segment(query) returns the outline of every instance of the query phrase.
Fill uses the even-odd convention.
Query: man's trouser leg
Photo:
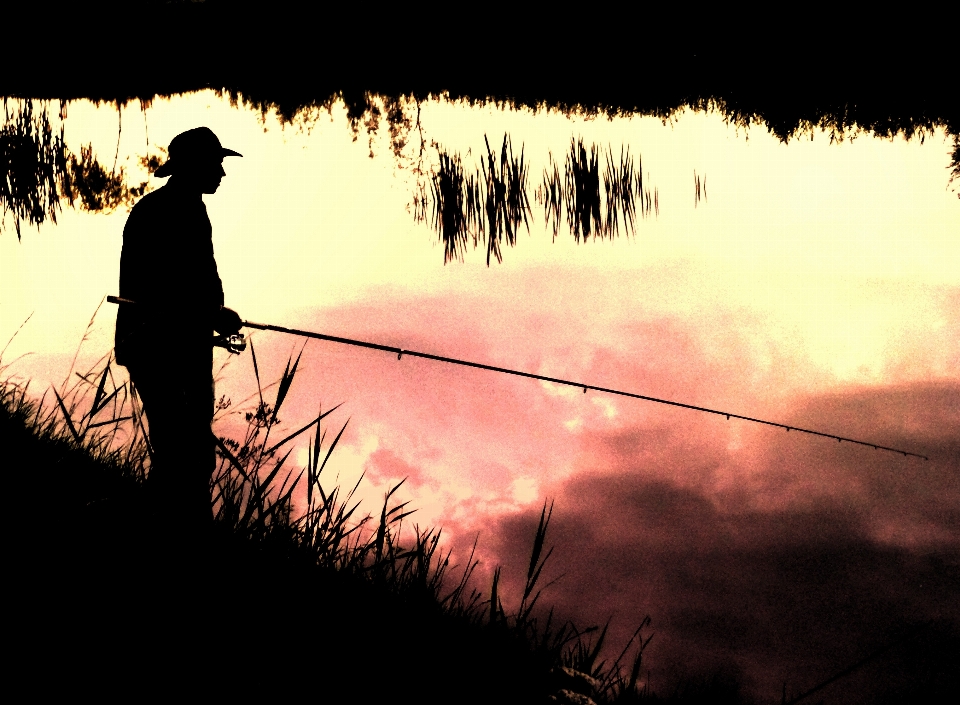
[[[129,367],[130,378],[142,401],[149,428],[149,436],[154,453],[148,481],[159,509],[181,525],[209,524],[212,519],[210,481],[216,462],[215,450],[211,429],[214,399],[211,366],[175,369],[168,364],[165,368],[155,365],[134,365]]]

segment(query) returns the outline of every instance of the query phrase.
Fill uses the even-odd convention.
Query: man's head
[[[215,134],[208,127],[198,127],[181,133],[172,139],[168,150],[169,158],[154,174],[159,177],[176,175],[178,182],[188,183],[202,193],[215,193],[225,173],[222,168],[222,159],[227,156],[242,156],[238,152],[223,148]]]

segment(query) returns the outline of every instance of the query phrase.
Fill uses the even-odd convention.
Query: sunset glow
[[[411,502],[419,526],[439,526],[459,556],[479,537],[480,576],[503,563],[506,588],[516,590],[542,503],[556,499],[552,574],[566,577],[545,595],[563,616],[597,624],[614,615],[611,641],[616,651],[646,613],[653,617],[652,668],[664,678],[682,661],[705,669],[734,662],[751,688],[768,697],[799,672],[826,674],[855,658],[897,619],[957,615],[946,580],[930,567],[931,556],[958,556],[960,541],[960,200],[947,186],[948,143],[942,131],[911,141],[847,135],[838,143],[819,131],[782,144],[761,127],[736,128],[714,113],[683,113],[673,121],[577,116],[430,102],[420,107],[424,149],[414,128],[399,159],[390,151],[386,131],[351,133],[341,102],[300,128],[242,109],[208,92],[154,102],[148,109],[70,103],[65,138],[75,148],[90,141],[102,162],[137,172],[136,159],[192,126],[206,125],[244,158],[227,160],[221,190],[205,197],[227,303],[246,320],[295,327],[560,377],[802,426],[929,455],[929,462],[681,409],[323,342],[308,342],[282,421],[291,430],[338,403],[329,428],[350,424],[330,463],[328,483],[355,484],[373,512],[389,487],[406,478],[398,497]],[[573,137],[633,154],[659,193],[659,215],[638,220],[635,235],[577,244],[563,228],[554,243],[535,201],[531,229],[488,268],[482,247],[447,265],[435,231],[412,217],[417,168],[433,169],[439,145],[470,163],[507,132],[529,161],[532,193],[551,153],[560,160]],[[37,392],[64,379],[94,311],[107,294],[116,294],[124,211],[95,216],[65,208],[56,225],[0,235],[0,346],[32,315],[4,354],[5,374],[31,380]],[[256,393],[249,351],[236,359],[217,349],[218,391],[237,404],[214,428],[221,435],[239,434],[243,400]],[[257,331],[251,337],[264,379],[274,381],[305,341]],[[116,310],[104,303],[79,354],[78,370],[111,351]],[[694,202],[694,173],[707,177],[707,198]],[[158,344],[176,348],[177,330],[157,331]]]

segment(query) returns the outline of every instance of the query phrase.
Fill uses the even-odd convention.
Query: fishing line
[[[783,429],[787,432],[793,431],[868,447],[878,450],[929,460],[927,456],[904,450],[819,431],[695,405],[594,385],[455,358],[369,342],[269,324],[242,321],[243,327],[287,334],[392,353],[400,360],[405,356],[414,357],[533,379],[582,389],[584,394],[589,390],[627,397],[726,417],[727,420],[736,419]],[[126,299],[108,295],[108,303],[134,303]]]

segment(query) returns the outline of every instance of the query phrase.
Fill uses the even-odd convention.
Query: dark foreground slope
[[[392,585],[361,573],[324,568],[279,530],[254,541],[221,524],[205,536],[186,535],[151,509],[150,498],[137,478],[138,467],[101,458],[67,440],[35,433],[26,409],[5,404],[0,412],[0,436],[6,478],[15,478],[9,498],[16,517],[11,533],[13,565],[8,567],[7,643],[17,645],[9,669],[20,689],[42,698],[60,693],[87,693],[138,701],[196,692],[248,702],[262,696],[272,701],[301,693],[332,702],[389,702],[399,698],[420,702],[543,702],[550,687],[548,658],[505,630],[485,628],[477,621],[444,609],[426,587]]]
[[[402,547],[390,540],[333,556],[305,540],[304,528],[288,518],[262,526],[220,518],[208,532],[184,532],[152,501],[137,453],[113,455],[92,443],[78,444],[14,388],[0,386],[0,442],[7,485],[9,563],[6,573],[8,669],[17,688],[38,698],[83,694],[134,701],[185,699],[184,693],[242,702],[305,696],[325,702],[510,703],[609,703],[660,702],[732,704],[748,702],[729,675],[682,684],[664,695],[632,687],[644,662],[631,657],[623,674],[596,662],[595,641],[577,639],[574,631],[545,627],[490,608],[491,599],[451,599],[451,580],[440,586],[433,580],[440,566],[426,539]],[[953,702],[957,687],[957,635],[948,625],[931,625],[893,667],[906,669],[903,685],[880,702]],[[585,680],[559,670],[565,666],[588,672],[606,688],[589,687],[593,700],[553,699],[562,688],[583,687]],[[531,540],[543,549],[544,523]]]

